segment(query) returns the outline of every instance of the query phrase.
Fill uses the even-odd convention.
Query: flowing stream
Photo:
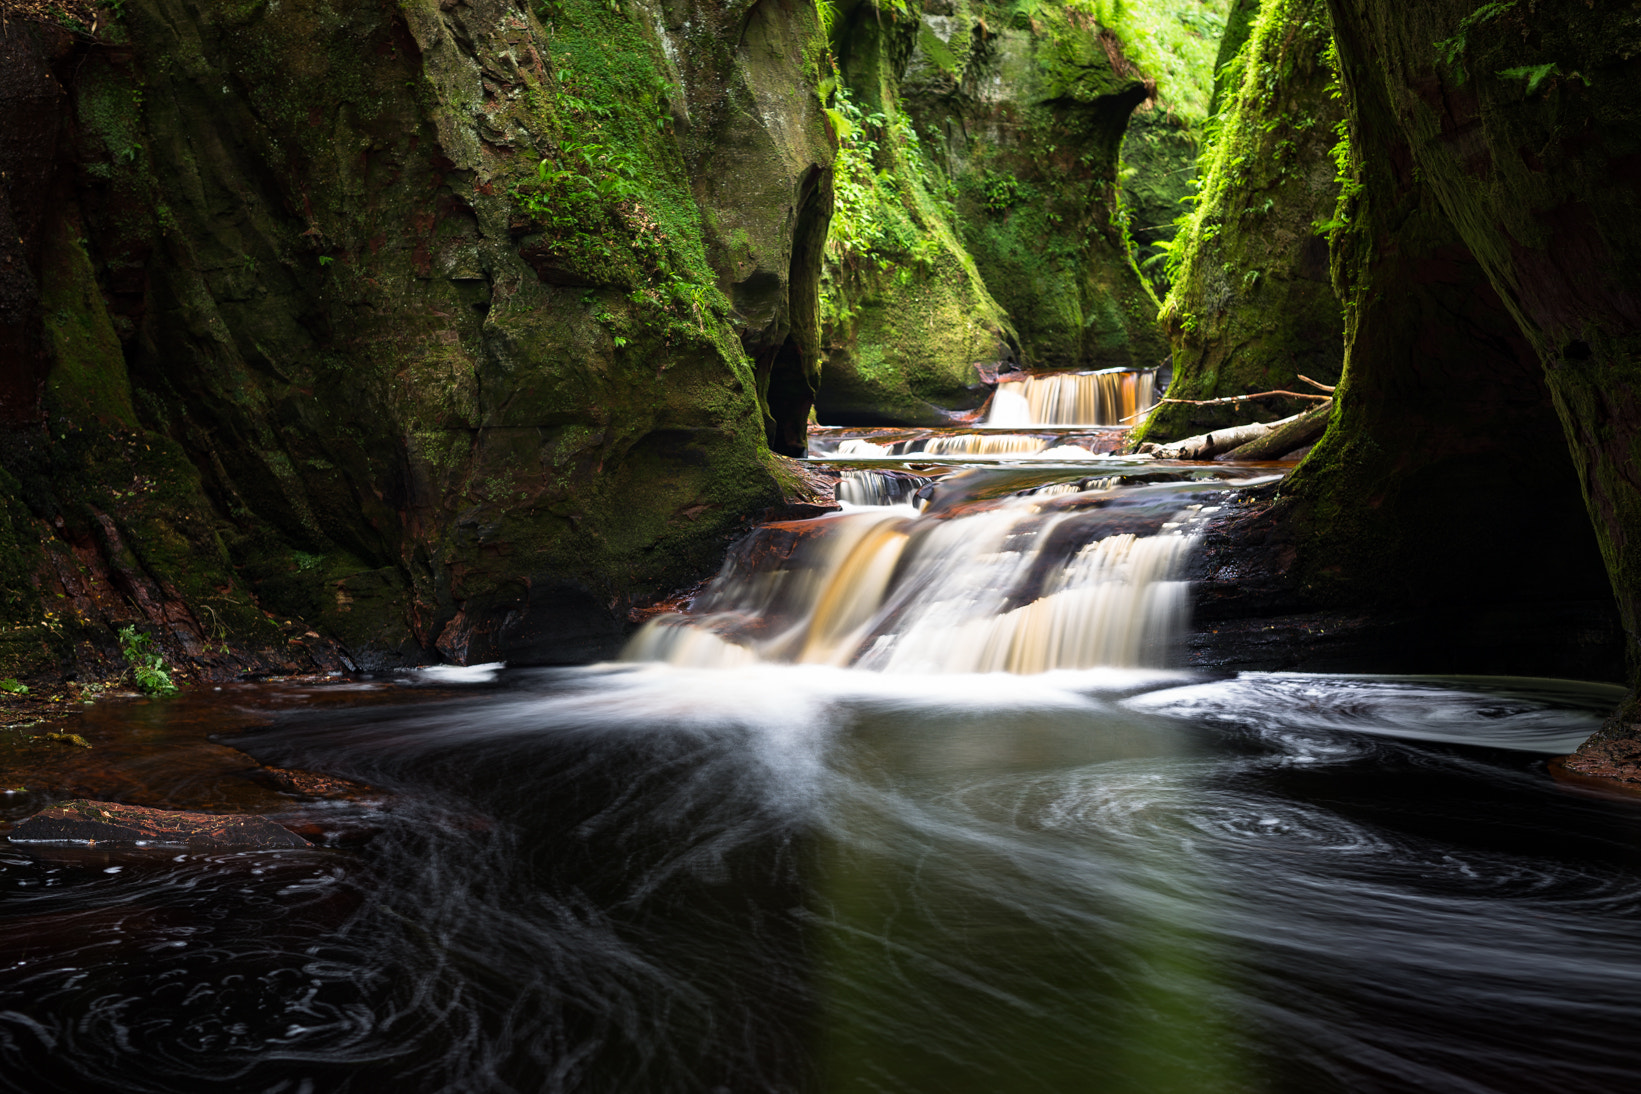
[[[647,623],[619,662],[565,669],[440,668],[375,680],[196,688],[174,700],[100,702],[74,723],[93,749],[46,749],[0,731],[8,782],[0,817],[13,821],[64,795],[104,796],[154,806],[266,813],[314,841],[313,850],[245,853],[18,843],[0,846],[0,1091],[370,1091],[1215,1092],[1628,1090],[1641,1062],[1641,804],[1556,781],[1545,765],[1596,729],[1620,688],[1558,680],[1199,673],[1176,668],[1184,563],[1203,519],[1271,469],[1151,464],[1092,451],[1082,457],[939,466],[883,455],[822,457],[865,484],[840,515],[768,526],[743,542],[689,609]],[[319,772],[369,788],[312,802],[269,788],[262,765]]]

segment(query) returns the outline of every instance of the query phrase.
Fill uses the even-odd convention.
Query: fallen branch
[[[1326,385],[1312,379],[1301,374],[1296,374],[1297,378],[1327,393],[1332,394],[1337,388],[1333,385]]]
[[[1149,413],[1155,405],[1166,404],[1179,404],[1199,406],[1230,405],[1267,397],[1282,396],[1302,399],[1325,400],[1332,396],[1296,392],[1278,389],[1264,392],[1202,400],[1196,400],[1162,397],[1153,405],[1121,419],[1123,423]],[[1332,388],[1323,388],[1330,392]],[[1310,384],[1317,382],[1307,380]]]
[[[1312,442],[1324,432],[1330,419],[1333,407],[1329,400],[1281,424],[1277,423],[1264,434],[1235,448],[1216,455],[1215,460],[1272,460],[1277,459]]]
[[[1138,453],[1151,455],[1158,459],[1204,460],[1240,447],[1316,412],[1317,407],[1310,410],[1269,423],[1253,423],[1227,428],[1165,444],[1146,443],[1139,446]]]

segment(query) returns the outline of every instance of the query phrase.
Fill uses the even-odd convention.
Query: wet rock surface
[[[371,788],[359,782],[309,771],[265,766],[251,776],[254,780],[284,793],[303,800],[353,799],[370,792]]]
[[[311,843],[270,820],[257,816],[230,816],[168,810],[80,799],[56,804],[19,823],[8,836],[12,842],[56,842],[123,843],[217,849],[270,849],[311,847]]]
[[[1335,586],[1311,583],[1296,561],[1303,546],[1299,529],[1284,515],[1276,484],[1229,494],[1224,513],[1209,520],[1187,575],[1192,584],[1192,628],[1184,658],[1191,667],[1238,671],[1289,671],[1422,672],[1544,676],[1616,681],[1624,679],[1624,633],[1613,603],[1598,598],[1556,595],[1553,585],[1499,584],[1493,597],[1477,597],[1458,580],[1443,588],[1414,574],[1405,588],[1382,583],[1370,598],[1355,587],[1350,598],[1339,596]]]

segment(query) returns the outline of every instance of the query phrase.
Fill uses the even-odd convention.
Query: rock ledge
[[[60,842],[138,844],[199,849],[272,849],[312,847],[311,843],[264,817],[249,815],[222,815],[166,810],[82,799],[58,803],[18,823],[8,838],[13,842]]]

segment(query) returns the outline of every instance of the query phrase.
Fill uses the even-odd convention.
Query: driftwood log
[[[1162,459],[1193,460],[1208,460],[1220,455],[1235,452],[1238,459],[1269,459],[1273,456],[1241,455],[1259,442],[1269,438],[1273,444],[1282,443],[1288,445],[1276,452],[1278,456],[1301,446],[1313,439],[1325,428],[1332,405],[1330,399],[1307,411],[1269,423],[1254,423],[1222,429],[1169,443],[1143,443],[1136,452]]]
[[[1287,424],[1271,423],[1274,427],[1260,437],[1213,457],[1218,460],[1243,460],[1247,461],[1274,460],[1314,442],[1326,429],[1332,410],[1331,400],[1285,421]]]

